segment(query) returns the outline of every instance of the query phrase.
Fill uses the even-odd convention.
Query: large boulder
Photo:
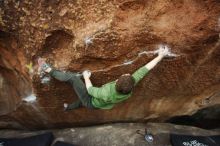
[[[71,1],[51,0],[41,1],[35,0],[29,1],[1,0],[0,11],[0,83],[0,128],[45,128],[96,124],[109,122],[142,121],[164,121],[174,116],[191,115],[200,109],[219,104],[220,100],[220,42],[219,38],[220,26],[220,4],[218,0],[197,1],[193,0],[170,1],[158,0],[113,0],[85,1],[79,0]],[[52,79],[46,84],[40,77],[35,67],[37,57],[43,57],[55,67],[61,70],[80,72],[86,69],[92,70],[92,81],[95,86],[100,86],[110,81],[115,80],[123,73],[132,73],[156,56],[152,53],[161,44],[166,44],[170,46],[174,57],[165,59],[144,78],[135,89],[131,98],[124,102],[117,105],[111,110],[90,110],[83,108],[67,112],[63,112],[63,102],[74,102],[77,98],[70,85]]]

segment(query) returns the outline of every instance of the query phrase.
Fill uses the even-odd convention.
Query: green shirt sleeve
[[[144,66],[142,67],[133,73],[132,75],[135,81],[135,86],[146,74],[150,71]]]
[[[88,93],[92,96],[96,98],[102,98],[102,89],[97,87],[92,87],[94,86],[88,88]]]

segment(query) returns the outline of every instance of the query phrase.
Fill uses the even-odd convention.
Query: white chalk
[[[144,54],[148,55],[149,54],[158,54],[160,49],[164,49],[160,47],[166,47],[168,49],[168,53],[167,56],[164,57],[177,57],[181,55],[176,54],[171,52],[171,49],[167,46],[163,45],[159,45],[159,48],[157,50],[151,51],[145,51],[138,53],[138,56],[132,60],[128,60],[121,64],[116,65],[109,67],[111,68],[118,67],[126,65],[130,65],[132,64],[139,58]],[[97,72],[106,71],[105,69],[101,69],[99,70],[94,70],[90,72]],[[81,73],[80,75],[82,75]]]
[[[161,46],[160,44],[158,49],[154,51],[154,54],[158,54],[159,53],[161,49],[167,49],[168,50],[168,54],[164,57],[176,57],[180,56],[180,55],[172,53],[171,50],[171,48],[166,45],[161,44]]]
[[[50,82],[51,78],[46,76],[42,78],[41,81],[42,84],[46,84]]]
[[[140,56],[144,54],[148,55],[149,54],[155,54],[155,51],[144,51],[139,53],[138,52],[138,56]]]
[[[161,51],[160,50],[165,48],[169,50],[168,51],[167,57],[178,57],[179,55],[172,53],[170,48],[168,46],[164,45],[160,44],[162,45],[159,45],[158,49],[153,51],[145,51],[138,53],[138,55],[139,57],[144,54],[148,55],[149,54],[157,54]]]
[[[135,61],[133,60],[125,62],[124,61],[123,65],[129,65],[133,63]]]
[[[22,100],[26,102],[31,103],[35,102],[37,98],[34,94],[32,94],[28,96],[22,99]]]
[[[86,37],[84,40],[85,44],[88,45],[93,43],[92,38],[90,37]]]

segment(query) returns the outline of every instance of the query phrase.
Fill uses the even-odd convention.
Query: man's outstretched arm
[[[151,61],[144,66],[149,70],[153,69],[168,53],[169,51],[167,47],[165,46],[163,46],[159,49],[158,56]]]
[[[137,84],[145,75],[159,63],[169,52],[168,48],[165,46],[161,46],[163,47],[160,47],[158,52],[158,56],[144,66],[139,69],[132,74],[133,77],[135,81],[135,84]]]

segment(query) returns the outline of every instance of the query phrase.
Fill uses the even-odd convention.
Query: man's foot
[[[40,58],[38,60],[39,69],[37,70],[42,71],[49,73],[51,70],[51,69],[50,65],[46,63],[44,59]]]
[[[64,105],[64,111],[67,111],[68,109],[68,104],[66,103],[64,103],[63,107]]]

